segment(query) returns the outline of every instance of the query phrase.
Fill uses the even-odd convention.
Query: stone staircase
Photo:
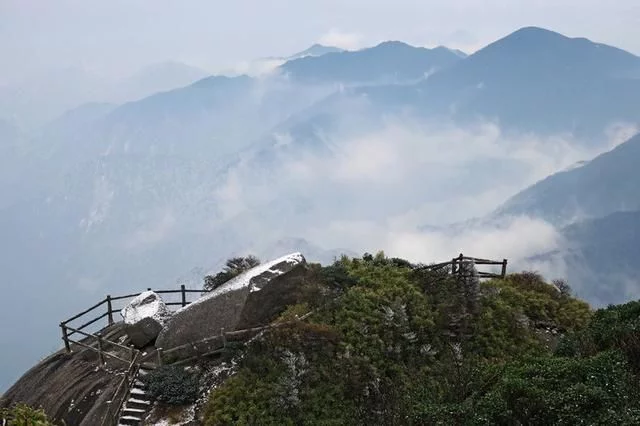
[[[140,379],[151,371],[143,366],[141,366],[137,374],[129,391],[128,399],[125,402],[121,411],[118,423],[119,426],[133,426],[142,425],[144,420],[152,405],[150,397],[146,394],[144,382]]]

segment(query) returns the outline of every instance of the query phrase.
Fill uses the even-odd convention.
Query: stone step
[[[150,399],[145,399],[133,398],[133,397],[129,399],[128,398],[127,403],[138,404],[150,405],[151,403]]]
[[[129,407],[125,407],[122,412],[126,414],[124,415],[131,415],[135,416],[146,413],[146,409],[133,408]]]
[[[124,405],[120,414],[119,425],[128,426],[137,426],[142,424],[146,414],[150,408],[152,403],[151,398],[146,394],[145,387],[146,387],[142,379],[150,370],[141,366],[138,370],[137,375],[134,379],[132,387],[129,391],[129,396]]]
[[[130,426],[134,426],[141,425],[142,423],[142,418],[136,416],[132,416],[128,415],[127,416],[123,416],[120,418],[119,425]]]

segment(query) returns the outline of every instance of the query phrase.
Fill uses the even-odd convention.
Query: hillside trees
[[[624,424],[634,418],[633,404],[638,403],[632,384],[634,379],[622,352],[604,344],[587,358],[561,356],[554,352],[567,345],[563,336],[577,336],[588,328],[593,314],[588,305],[569,296],[534,273],[515,274],[481,283],[475,278],[472,270],[461,276],[425,270],[401,259],[390,259],[379,253],[358,259],[342,258],[330,266],[311,265],[307,287],[308,298],[300,308],[290,307],[291,312],[315,310],[307,322],[298,322],[270,332],[249,346],[235,376],[212,392],[205,416],[206,425],[240,424],[515,424],[528,421],[532,424],[562,423],[579,418],[581,408],[590,407],[584,418],[590,421],[617,420]],[[555,408],[550,414],[536,408],[546,405]],[[620,410],[613,415],[605,407],[612,404]],[[616,386],[606,386],[607,379],[616,380]]]

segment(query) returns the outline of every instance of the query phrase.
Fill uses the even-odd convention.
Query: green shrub
[[[625,425],[640,424],[640,400],[637,390],[636,381],[622,355],[617,351],[601,353],[594,357],[573,359],[569,358],[545,357],[518,362],[507,366],[494,387],[480,399],[469,414],[468,424],[526,424],[530,425],[573,424],[608,424]]]
[[[280,317],[283,322],[312,309],[313,313],[305,322],[296,322],[265,333],[247,347],[235,375],[211,392],[204,416],[205,425],[425,424],[444,425],[505,424],[640,424],[639,400],[632,358],[640,359],[639,303],[593,313],[587,304],[572,297],[565,285],[549,285],[536,273],[511,274],[504,279],[487,280],[480,285],[451,277],[447,270],[429,271],[402,259],[386,258],[382,252],[357,259],[342,258],[330,266],[310,265],[305,285],[309,288],[298,305],[290,306]]]
[[[144,376],[144,382],[146,386],[148,394],[157,401],[172,405],[184,405],[194,403],[198,397],[199,379],[197,374],[187,371],[183,368],[176,366],[162,366]]]
[[[54,426],[42,409],[35,409],[25,404],[18,404],[9,409],[0,409],[0,424],[8,426]]]
[[[248,270],[257,266],[260,264],[260,260],[256,257],[252,255],[249,255],[245,257],[235,257],[227,260],[222,271],[213,276],[209,275],[205,276],[203,289],[206,291],[210,291],[214,290],[233,278]]]

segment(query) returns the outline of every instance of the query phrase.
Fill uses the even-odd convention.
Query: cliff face
[[[88,349],[75,350],[71,353],[67,353],[63,350],[57,352],[40,362],[21,377],[0,399],[0,407],[9,407],[16,403],[25,403],[34,407],[42,407],[49,417],[57,424],[88,426],[96,426],[101,425],[110,405],[111,400],[124,374],[125,367],[121,362],[113,366],[109,361],[103,368],[99,367],[98,354]],[[117,334],[122,332],[122,323],[107,328],[106,332]]]

